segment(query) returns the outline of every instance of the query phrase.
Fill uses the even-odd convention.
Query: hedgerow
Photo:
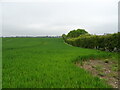
[[[63,36],[62,36],[65,42],[74,46],[85,48],[89,48],[101,50],[106,51],[115,52],[119,52],[120,50],[120,45],[119,44],[120,40],[119,42],[120,38],[120,32],[118,33],[103,35],[91,35],[89,34],[85,35],[81,35],[78,37],[74,38],[70,38],[66,37],[65,33]]]

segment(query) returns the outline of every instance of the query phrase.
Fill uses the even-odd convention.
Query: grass
[[[2,77],[3,83],[3,88],[109,88],[112,86],[107,85],[106,82],[98,78],[93,76],[82,68],[78,68],[73,62],[75,62],[79,60],[83,60],[97,58],[104,58],[109,57],[113,55],[112,53],[96,50],[80,48],[79,47],[75,47],[65,44],[63,40],[60,38],[3,38],[3,56],[2,54],[3,61],[3,69],[2,67],[3,73],[3,79]]]
[[[102,72],[102,68],[103,69],[101,65],[97,65],[93,67],[95,68],[95,69],[100,72],[101,70]]]
[[[2,87],[2,38],[0,38],[0,90]]]

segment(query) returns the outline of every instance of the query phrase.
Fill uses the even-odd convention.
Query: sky
[[[2,31],[2,35],[5,36],[24,36],[28,35],[37,36],[48,36],[46,35],[53,36],[59,36],[63,34],[67,34],[70,31],[76,29],[84,29],[90,33],[91,34],[97,34],[112,33],[116,33],[118,30],[118,1],[120,0],[1,0],[0,3],[0,28]],[[0,34],[1,36],[1,32]]]

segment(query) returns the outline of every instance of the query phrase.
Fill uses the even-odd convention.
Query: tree
[[[83,29],[79,29],[71,31],[70,31],[67,36],[68,37],[73,38],[77,37],[81,35],[88,34],[88,32]]]

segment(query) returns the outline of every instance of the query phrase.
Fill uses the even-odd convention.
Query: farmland
[[[64,42],[62,38],[3,38],[3,49],[2,47],[3,53],[2,57],[3,65],[2,64],[3,68],[2,67],[3,72],[3,76],[2,78],[3,82],[2,84],[3,88],[110,88],[111,86],[109,85],[103,80],[99,78],[94,76],[82,68],[77,67],[74,63],[79,60],[88,59],[92,58],[90,59],[96,58],[94,59],[101,58],[114,58],[114,54],[109,52],[102,51],[91,49],[87,49],[78,47],[74,47],[69,45],[65,43]]]

